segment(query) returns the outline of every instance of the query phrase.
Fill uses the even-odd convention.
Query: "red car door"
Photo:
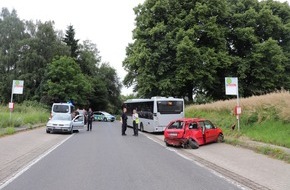
[[[196,140],[199,145],[205,144],[204,143],[204,138],[201,128],[198,124],[198,123],[194,121],[195,122],[192,122],[190,123],[188,128],[189,128],[190,137],[195,140]]]
[[[204,120],[205,133],[206,143],[208,143],[216,141],[216,140],[218,136],[218,135],[217,131],[215,127],[210,121],[206,120],[205,122]]]

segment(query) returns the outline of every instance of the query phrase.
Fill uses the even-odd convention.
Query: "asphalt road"
[[[224,178],[219,176],[207,169],[171,151],[172,150],[158,144],[141,134],[137,137],[132,136],[133,132],[131,128],[127,128],[127,136],[121,136],[121,130],[120,123],[117,121],[113,123],[94,122],[92,131],[82,131],[75,134],[54,150],[34,164],[26,171],[2,189],[9,190],[36,190],[40,189],[45,190],[51,189],[56,190],[60,189],[73,190],[89,190],[104,189],[109,190],[113,189],[140,190],[146,189],[159,190],[174,190],[178,189],[189,190],[194,190],[239,189],[239,187]],[[56,134],[46,134],[50,136]]]

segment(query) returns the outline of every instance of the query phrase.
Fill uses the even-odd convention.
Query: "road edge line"
[[[8,185],[24,173],[28,170],[34,165],[45,157],[61,145],[75,135],[76,134],[73,134],[68,137],[55,145],[45,152],[34,159],[26,165],[16,172],[9,177],[0,184],[0,190],[7,186]]]
[[[179,156],[200,166],[201,167],[206,169],[214,175],[215,175],[218,177],[223,179],[229,183],[243,190],[246,190],[251,189],[251,188],[244,184],[234,179],[229,177],[230,176],[225,175],[221,172],[216,170],[205,163],[201,162],[201,160],[205,160],[193,154],[188,155],[189,153],[173,149],[174,148],[168,147],[163,143],[162,144],[162,140],[155,137],[152,137],[146,134],[142,134],[149,139],[165,148],[165,149],[170,151],[173,152]],[[209,163],[211,162],[207,161],[205,162],[209,162]],[[193,155],[193,159],[192,157]]]

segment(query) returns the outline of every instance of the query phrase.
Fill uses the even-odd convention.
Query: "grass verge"
[[[43,105],[36,102],[34,102],[28,101],[30,102],[25,102],[21,104],[16,104],[14,110],[11,114],[8,106],[0,105],[0,116],[1,114],[0,123],[0,136],[14,134],[17,130],[17,128],[25,126],[31,129],[33,125],[41,123],[46,123],[49,117],[49,112],[47,108]]]
[[[241,140],[234,138],[227,138],[226,140],[225,138],[225,143],[230,144],[234,146],[239,146],[245,148],[250,149],[258,153],[266,155],[272,158],[284,161],[289,164],[290,164],[290,154],[287,153],[281,149],[268,146],[262,146],[252,145]]]
[[[250,147],[238,139],[245,137],[251,140],[274,145],[290,148],[290,92],[285,91],[273,93],[261,96],[256,96],[248,98],[240,99],[240,104],[242,108],[242,114],[240,118],[240,129],[238,132],[237,120],[233,113],[234,108],[236,104],[236,99],[231,100],[221,101],[208,104],[198,105],[191,105],[186,107],[186,117],[200,117],[210,119],[215,124],[223,130],[226,139],[231,139],[226,141],[228,144],[239,145],[250,149]],[[271,156],[285,161],[289,163],[290,161],[290,155],[282,150],[270,147],[257,146],[252,148],[257,152]],[[235,125],[235,130],[231,129],[233,125]]]

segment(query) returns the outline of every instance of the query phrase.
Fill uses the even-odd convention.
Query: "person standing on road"
[[[126,136],[126,132],[125,134],[127,127],[127,114],[126,116],[127,108],[125,107],[124,106],[121,118],[122,128],[122,136]]]
[[[133,129],[134,135],[132,136],[138,136],[138,131],[139,117],[137,112],[135,108],[133,111],[132,119],[133,117]]]
[[[81,109],[83,110],[84,119],[84,123],[86,126],[87,122],[87,112],[85,108]]]
[[[93,112],[91,108],[89,108],[89,111],[87,113],[87,131],[90,131],[88,130],[92,131],[92,124],[93,116]]]

